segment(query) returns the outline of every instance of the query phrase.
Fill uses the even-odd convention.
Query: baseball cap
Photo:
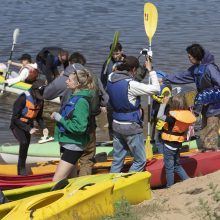
[[[26,54],[22,54],[22,56],[17,60],[29,60],[27,61],[31,62],[31,58],[32,59],[30,54],[24,53]]]

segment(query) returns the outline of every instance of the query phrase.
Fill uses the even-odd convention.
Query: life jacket
[[[185,138],[185,133],[188,129],[190,125],[191,125],[196,121],[196,117],[188,110],[176,110],[174,111],[170,111],[169,114],[171,116],[176,119],[176,120],[173,126],[172,127],[167,124],[169,123],[165,123],[161,136],[162,140],[173,142],[180,142],[180,143],[184,142]]]
[[[70,98],[67,104],[61,108],[60,113],[63,118],[67,120],[67,119],[71,118],[72,114],[75,109],[75,107],[79,99],[82,98],[86,99],[89,104],[90,104],[89,99],[88,97],[84,96],[72,96],[74,97]],[[58,122],[57,124],[58,128],[61,133],[65,133],[66,131],[62,124]],[[89,124],[88,122],[87,130],[88,130]]]
[[[195,98],[195,104],[206,105],[212,103],[220,103],[220,88],[213,88],[211,89],[207,89],[197,94]]]
[[[22,94],[25,94],[26,98],[26,104],[24,110],[23,108],[21,115],[23,116],[19,119],[22,121],[27,123],[30,119],[32,120],[36,118],[40,109],[41,109],[41,105],[37,105],[34,100],[32,96],[29,91],[26,91]]]
[[[141,99],[142,98],[138,97],[136,99],[135,105],[129,102],[128,97],[128,91],[129,83],[132,79],[129,77],[113,82],[112,82],[108,80],[107,85],[107,91],[109,95],[110,101],[110,103],[113,108],[113,115],[112,113],[113,119],[114,119],[118,121],[131,122],[135,122],[139,124],[142,124],[142,115],[140,107]]]
[[[27,70],[28,68],[29,73],[27,78],[25,80],[26,83],[31,83],[35,81],[38,77],[39,73],[38,69],[34,68],[29,65],[24,66],[26,67],[21,68],[21,71],[20,69],[19,73],[23,71],[22,70],[26,68]]]

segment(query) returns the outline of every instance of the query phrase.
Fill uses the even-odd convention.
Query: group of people
[[[69,176],[79,160],[80,166],[79,176],[92,174],[96,145],[96,116],[103,112],[107,112],[110,139],[113,139],[113,160],[110,172],[121,172],[128,150],[135,159],[128,172],[139,172],[144,170],[146,165],[146,154],[144,142],[143,125],[144,112],[141,103],[141,96],[153,96],[152,121],[156,130],[155,138],[159,153],[163,153],[168,188],[174,184],[174,171],[184,180],[189,178],[179,161],[179,155],[182,144],[185,140],[187,129],[196,122],[196,117],[202,114],[203,126],[203,132],[201,136],[202,144],[202,151],[218,150],[218,135],[220,108],[220,102],[211,100],[205,103],[195,104],[193,112],[189,110],[183,92],[173,93],[171,84],[195,83],[199,94],[214,88],[220,88],[220,72],[218,67],[214,62],[214,57],[199,44],[191,44],[186,50],[190,61],[192,65],[188,70],[181,73],[174,73],[170,74],[153,71],[150,54],[146,56],[145,64],[141,65],[135,56],[126,56],[123,52],[121,44],[117,42],[110,64],[104,63],[100,80],[91,70],[86,67],[86,58],[77,51],[69,56],[68,52],[60,48],[43,48],[36,58],[36,63],[32,64],[31,55],[23,54],[21,59],[20,81],[26,81],[33,84],[31,89],[19,96],[14,105],[11,123],[11,128],[20,145],[18,167],[18,175],[27,175],[25,164],[31,134],[37,131],[33,123],[34,118],[43,130],[44,137],[48,135],[48,130],[45,125],[42,116],[44,99],[51,100],[57,97],[61,97],[61,106],[59,112],[51,113],[51,119],[56,121],[55,132],[55,138],[60,144],[61,159],[52,181],[58,181]],[[145,77],[149,77],[150,85],[141,82]],[[9,86],[16,80],[12,78],[5,81]],[[40,74],[46,75],[46,80],[38,80]],[[63,69],[57,70],[60,65]],[[11,60],[9,64],[15,64]]]

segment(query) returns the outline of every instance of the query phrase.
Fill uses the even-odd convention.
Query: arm
[[[27,124],[21,121],[20,119],[22,116],[22,111],[25,107],[26,103],[26,98],[24,94],[20,96],[15,102],[13,107],[13,111],[11,121],[13,121],[14,124],[23,130],[28,131],[32,130],[31,129],[30,125]]]
[[[135,81],[134,80],[130,81],[129,85],[128,94],[130,97],[129,100],[133,98],[131,96],[138,97],[136,96],[151,95],[157,93],[160,91],[160,85],[155,71],[151,71],[149,74],[149,76],[151,80],[152,84],[146,84]]]
[[[167,74],[163,79],[164,83],[181,84],[186,84],[195,82],[194,80],[193,73],[195,68],[195,64],[194,66],[192,66],[186,71],[178,73],[172,74],[174,73],[170,74]]]
[[[29,73],[29,70],[26,68],[24,68],[18,76],[14,78],[7,79],[6,81],[8,84],[10,86],[19,82],[24,81],[26,81],[24,80],[28,77]]]
[[[99,90],[100,95],[99,93],[101,100],[100,101],[100,105],[103,107],[107,106],[108,100],[109,102],[109,97],[106,91],[105,91],[101,82],[99,78],[98,80],[98,84]]]
[[[20,63],[14,62],[10,60],[9,59],[8,64],[15,66],[20,67],[20,68],[24,66]]]
[[[63,76],[58,77],[55,79],[45,87],[43,95],[44,99],[49,100],[51,100],[55,98],[63,96],[64,94],[65,89],[67,88],[66,83],[67,77],[63,75]]]
[[[42,129],[46,128],[42,115],[43,115],[43,108],[44,104],[43,104],[39,112],[38,113],[37,118],[36,116],[36,120],[40,128]]]
[[[80,99],[77,103],[71,119],[64,120],[63,116],[59,122],[63,125],[65,129],[72,133],[76,135],[82,135],[86,131],[88,123],[89,115],[89,103],[84,99]]]

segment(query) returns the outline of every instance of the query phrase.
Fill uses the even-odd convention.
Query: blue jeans
[[[120,134],[115,132],[113,132],[113,160],[110,172],[113,173],[119,173],[123,167],[124,161],[128,150],[130,150],[134,158],[133,163],[129,170],[129,172],[140,172],[144,170],[145,169],[146,159],[146,155],[144,143],[144,137],[143,133],[141,133],[133,135],[128,135],[130,136]]]
[[[174,172],[175,172],[179,175],[182,180],[185,180],[189,178],[189,177],[183,168],[180,164],[179,159],[180,161],[179,153],[179,149],[177,150],[172,150],[168,148],[164,145],[163,149],[164,161],[166,173],[166,177],[167,183],[166,187],[169,187],[174,184]]]

